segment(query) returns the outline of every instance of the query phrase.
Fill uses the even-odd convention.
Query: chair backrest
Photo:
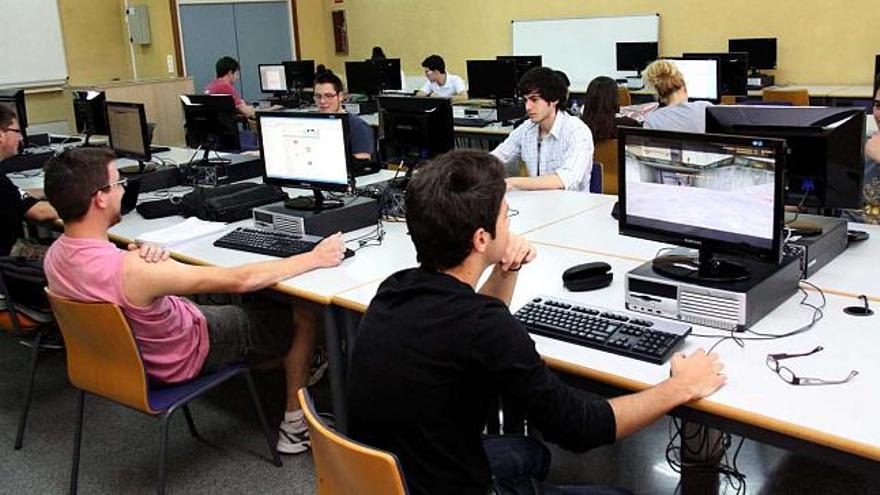
[[[589,189],[589,193],[603,194],[603,183],[604,179],[603,174],[603,164],[597,161],[593,161],[592,165],[590,182]]]
[[[594,163],[598,162],[602,164],[602,189],[605,194],[618,194],[618,139],[608,139],[606,140],[601,140],[595,143],[594,156]]]
[[[766,102],[788,102],[792,105],[797,106],[808,106],[810,103],[808,89],[793,89],[789,90],[785,89],[765,89],[762,93],[762,99]]]
[[[157,413],[149,407],[146,374],[141,356],[130,328],[120,308],[111,303],[82,303],[58,297],[46,289],[47,295],[65,343],[69,379],[75,387],[120,403],[149,414]]]
[[[618,105],[622,107],[624,106],[628,106],[632,104],[631,95],[628,87],[618,86]]]
[[[720,104],[723,105],[736,105],[737,103],[737,97],[734,95],[721,95],[720,100]]]
[[[323,422],[316,411],[308,390],[302,387],[297,394],[309,427],[310,440],[316,473],[318,495],[340,495],[356,493],[363,495],[391,495],[407,493],[397,458],[393,454],[358,443],[333,430]]]
[[[11,256],[2,256],[0,260],[0,291],[5,303],[0,311],[0,329],[8,331],[15,335],[20,336],[35,329],[40,324],[24,311],[28,308],[38,312],[44,311],[48,312],[47,302],[42,289],[47,284],[41,262],[31,261]]]

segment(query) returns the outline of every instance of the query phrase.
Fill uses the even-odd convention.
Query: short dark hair
[[[486,152],[473,150],[453,150],[437,157],[420,168],[408,187],[405,200],[407,228],[417,251],[417,258],[424,270],[438,271],[451,268],[460,264],[471,252],[473,234],[481,227],[494,236],[497,219],[506,190],[504,166],[496,157]]]
[[[383,50],[380,46],[374,46],[371,51],[371,59],[386,59],[386,56]]]
[[[314,79],[314,85],[316,86],[320,84],[332,84],[336,92],[339,93],[343,91],[343,84],[340,78],[334,73],[330,70],[325,69],[325,71],[317,72]]]
[[[17,119],[15,111],[11,108],[4,104],[0,104],[0,129],[4,130],[11,126],[12,122]]]
[[[108,185],[109,179],[107,165],[117,157],[114,152],[108,149],[94,148],[71,148],[49,159],[45,166],[44,191],[47,198],[63,221],[74,221],[83,217],[88,211],[92,197],[96,191]]]
[[[566,99],[568,90],[563,81],[556,73],[553,69],[546,67],[534,67],[526,72],[520,79],[517,86],[517,90],[520,95],[524,96],[531,93],[537,93],[541,98],[550,103],[556,102],[562,105]]]
[[[219,78],[224,76],[230,72],[240,71],[240,66],[238,62],[233,58],[228,56],[224,56],[219,59],[216,63],[215,67],[216,77]]]
[[[444,59],[438,55],[434,54],[427,57],[422,61],[421,66],[428,69],[433,71],[437,71],[446,74],[446,68]]]

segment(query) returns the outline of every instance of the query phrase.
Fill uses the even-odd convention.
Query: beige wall
[[[170,4],[168,0],[131,0],[131,4],[147,5],[149,7],[151,34],[151,45],[135,45],[135,58],[137,70],[138,79],[147,79],[176,76],[176,68],[172,71],[168,72],[167,56],[175,57],[174,44]],[[176,60],[171,66],[175,67]],[[123,5],[125,0],[120,0]]]
[[[662,54],[677,55],[684,51],[726,50],[727,39],[735,37],[778,37],[778,60],[777,81],[784,83],[815,84],[870,84],[874,55],[880,52],[880,9],[876,0],[746,0],[730,1],[708,0],[544,0],[540,2],[521,0],[447,0],[439,2],[404,0],[346,0],[342,3],[321,0],[322,12],[310,12],[310,17],[300,16],[300,27],[306,22],[324,24],[323,32],[315,28],[313,36],[300,38],[304,53],[320,54],[323,48],[328,66],[342,73],[345,59],[366,59],[372,46],[381,45],[389,57],[400,57],[407,76],[421,73],[419,64],[425,56],[435,52],[444,56],[450,71],[465,75],[465,60],[510,53],[510,20],[526,19],[660,13],[660,43]],[[348,57],[333,54],[330,12],[338,9],[346,10],[350,51]]]

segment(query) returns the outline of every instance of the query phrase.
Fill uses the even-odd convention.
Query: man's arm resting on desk
[[[46,222],[53,221],[58,219],[58,214],[48,201],[42,200],[33,204],[25,213],[27,219],[38,222]]]
[[[125,256],[123,268],[123,287],[126,298],[132,303],[138,305],[149,305],[158,297],[169,295],[184,295],[216,292],[233,293],[245,293],[268,287],[288,278],[319,268],[339,265],[344,256],[344,245],[339,233],[322,241],[310,252],[277,260],[248,264],[230,268],[188,265],[171,260],[159,263],[148,264],[138,253],[130,252]]]
[[[723,366],[718,360],[717,354],[707,354],[700,349],[686,357],[683,353],[674,354],[671,361],[671,377],[657,385],[641,392],[614,398],[609,400],[616,420],[616,438],[620,439],[652,423],[672,409],[688,402],[708,396],[719,388],[726,381],[726,376],[721,373]]]
[[[513,188],[523,190],[554,190],[565,189],[565,185],[561,179],[556,173],[534,177],[508,177],[506,181],[509,189]]]
[[[246,103],[242,102],[241,104],[236,107],[239,113],[245,117],[249,119],[254,119],[256,114],[256,108]]]

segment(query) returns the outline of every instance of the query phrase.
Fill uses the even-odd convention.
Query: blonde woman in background
[[[687,90],[683,75],[673,63],[665,60],[659,60],[650,64],[643,72],[643,76],[649,85],[654,87],[659,96],[661,107],[648,114],[644,124],[644,128],[703,133],[705,132],[705,118],[706,108],[712,104],[705,101],[689,102]]]

